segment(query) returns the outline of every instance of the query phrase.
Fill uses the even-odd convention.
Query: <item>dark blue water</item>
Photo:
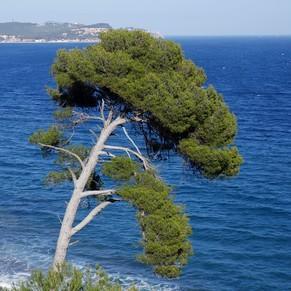
[[[134,210],[126,204],[116,204],[109,208],[78,236],[80,243],[71,247],[69,259],[81,266],[98,263],[125,284],[134,280],[146,290],[164,290],[168,289],[187,290],[291,290],[291,96],[291,38],[175,38],[181,43],[187,56],[204,68],[208,76],[208,82],[216,86],[238,117],[239,131],[237,141],[245,160],[239,176],[231,180],[209,181],[193,175],[180,158],[174,155],[169,160],[157,162],[157,166],[162,176],[175,187],[176,202],[185,203],[194,231],[191,239],[196,253],[179,280],[167,281],[154,277],[150,268],[136,262],[134,257],[140,251],[138,243],[139,233]],[[48,71],[58,48],[77,45],[28,44],[24,45],[0,45],[0,239],[0,282],[8,282],[24,276],[33,268],[47,268],[51,262],[59,227],[58,215],[62,214],[71,189],[69,185],[53,188],[43,188],[42,180],[48,170],[54,168],[52,161],[42,159],[37,149],[27,143],[27,138],[36,128],[48,126],[52,120],[51,114],[56,105],[46,96],[44,85],[53,83]]]

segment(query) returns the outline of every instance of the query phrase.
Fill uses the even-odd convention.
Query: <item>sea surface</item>
[[[173,37],[182,45],[186,56],[205,69],[209,84],[213,84],[222,94],[237,118],[239,131],[236,141],[245,160],[239,175],[232,179],[209,181],[192,172],[179,156],[172,154],[167,160],[155,161],[161,176],[174,187],[175,200],[185,205],[193,227],[192,244],[196,252],[178,280],[166,280],[153,276],[151,268],[136,262],[135,257],[141,250],[138,243],[140,235],[138,226],[135,220],[135,210],[125,203],[117,203],[107,209],[78,236],[79,243],[70,248],[68,260],[80,266],[100,264],[109,272],[112,277],[126,285],[136,282],[142,290],[291,290],[291,38],[246,38],[209,38]],[[43,179],[47,172],[55,167],[52,160],[42,158],[37,148],[28,144],[28,136],[38,128],[46,128],[52,121],[52,113],[57,107],[46,94],[45,85],[54,85],[50,73],[50,67],[58,49],[85,46],[80,44],[0,44],[0,281],[3,285],[27,276],[32,269],[38,268],[47,269],[51,262],[60,225],[58,217],[63,215],[65,204],[71,194],[71,186],[67,184],[53,188],[44,187]],[[142,149],[144,143],[136,136]]]

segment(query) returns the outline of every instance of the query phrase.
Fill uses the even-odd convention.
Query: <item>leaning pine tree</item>
[[[142,262],[152,265],[157,274],[167,277],[177,277],[192,251],[189,239],[191,228],[182,207],[174,204],[170,194],[172,190],[160,178],[149,161],[160,156],[166,151],[172,150],[182,155],[186,161],[207,178],[223,177],[236,175],[239,171],[242,159],[233,143],[237,128],[235,116],[230,112],[221,95],[212,87],[203,86],[206,80],[203,70],[184,58],[181,48],[173,42],[153,37],[149,34],[141,31],[130,31],[116,30],[100,34],[100,43],[88,47],[84,49],[60,50],[52,69],[57,85],[57,89],[49,89],[50,96],[61,106],[55,113],[56,123],[47,130],[39,130],[31,136],[30,142],[39,145],[43,152],[56,154],[56,162],[63,170],[49,173],[47,181],[54,184],[65,181],[72,181],[74,188],[62,221],[53,264],[55,269],[64,263],[71,238],[86,226],[105,208],[120,201],[127,201],[139,211],[137,217],[141,228],[143,252],[139,257]],[[86,122],[93,126],[90,131],[95,140],[93,147],[74,143],[78,126]],[[82,199],[96,198],[98,203],[79,224],[75,221]],[[147,147],[147,154],[142,153],[126,129],[130,124],[143,136]],[[124,141],[114,145],[110,143],[110,138],[116,132],[123,133]],[[105,175],[115,182],[116,187],[107,190],[101,179]]]

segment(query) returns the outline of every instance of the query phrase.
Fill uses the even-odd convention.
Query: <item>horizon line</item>
[[[289,34],[216,34],[218,35],[214,34],[164,34],[165,37],[291,37],[291,33]]]

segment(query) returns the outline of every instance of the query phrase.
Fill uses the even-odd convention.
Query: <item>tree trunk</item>
[[[65,260],[70,241],[71,240],[72,232],[73,225],[78,208],[80,201],[80,190],[79,192],[76,188],[73,192],[71,199],[67,206],[65,214],[60,231],[56,249],[54,259],[53,265],[55,269],[63,264]]]
[[[74,186],[74,190],[66,209],[65,214],[60,231],[55,253],[53,264],[53,267],[56,271],[58,267],[64,264],[66,258],[67,252],[73,232],[73,226],[77,212],[81,199],[81,195],[85,188],[91,175],[94,171],[99,159],[100,153],[104,148],[106,142],[114,130],[120,125],[124,124],[127,121],[124,119],[119,117],[111,122],[111,120],[104,121],[104,127],[101,132],[96,144],[91,151],[87,162],[82,170],[82,171]]]

